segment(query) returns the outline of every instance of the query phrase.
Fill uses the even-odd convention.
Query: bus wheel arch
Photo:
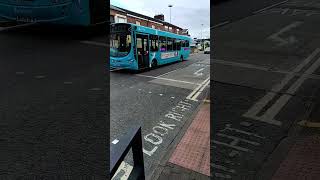
[[[156,59],[153,59],[151,62],[151,68],[154,68],[158,66],[158,63]]]

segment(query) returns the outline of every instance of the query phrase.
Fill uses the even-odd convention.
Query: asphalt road
[[[122,70],[118,71],[112,71],[110,75],[110,116],[111,120],[110,124],[111,128],[110,137],[111,142],[115,141],[125,134],[127,130],[138,125],[142,125],[143,142],[146,176],[148,177],[157,166],[162,157],[167,153],[170,145],[185,124],[191,120],[200,103],[204,99],[206,90],[209,89],[204,82],[209,82],[210,64],[209,55],[201,53],[190,56],[188,60],[160,67],[153,70],[137,73]],[[122,167],[115,176],[116,178],[125,177],[132,167],[132,158],[130,154]],[[204,92],[195,98],[197,101],[191,100],[187,98],[190,94],[195,94],[197,87],[204,87]]]
[[[34,178],[43,179],[81,179],[85,178],[106,179],[108,173],[106,169],[109,157],[107,148],[109,145],[107,137],[108,127],[107,121],[109,108],[106,100],[109,94],[105,91],[107,72],[105,68],[106,56],[106,46],[91,43],[98,41],[105,42],[105,35],[92,36],[70,29],[47,27],[32,26],[30,27],[16,28],[6,31],[0,30],[0,80],[2,84],[0,90],[0,170],[0,179]]]
[[[215,4],[211,4],[211,13],[213,14],[211,20],[211,26],[215,26],[224,23],[228,22],[228,23],[236,21],[249,16],[252,15],[253,12],[258,11],[272,5],[283,2],[285,0],[232,0],[219,0],[219,2]]]
[[[213,71],[213,112],[211,132],[213,133],[211,137],[212,157],[211,170],[215,179],[241,179],[252,180],[261,178],[262,176],[271,178],[273,174],[261,174],[257,172],[264,172],[263,166],[270,157],[277,146],[287,137],[289,129],[299,121],[304,120],[310,108],[310,104],[315,103],[319,86],[320,58],[319,42],[320,1],[311,1],[301,0],[299,1],[290,1],[239,21],[235,21],[215,29],[213,31],[215,41],[214,54],[212,61]]]

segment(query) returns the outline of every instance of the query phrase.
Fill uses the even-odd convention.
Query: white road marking
[[[202,76],[203,74],[204,73],[200,72],[204,70],[204,68],[202,68],[200,69],[195,72],[194,71],[194,75],[198,76]]]
[[[309,62],[315,58],[318,53],[319,55],[320,49],[318,48],[300,64],[294,69],[292,73],[287,75],[280,83],[273,86],[271,92],[268,93],[251,107],[243,116],[249,118],[260,121],[270,124],[280,126],[283,124],[279,121],[274,119],[276,115],[280,112],[281,109],[285,106],[292,96],[291,94],[294,94],[302,84],[307,78],[308,75],[313,73],[320,65],[320,58],[308,68],[304,74],[292,85],[290,87],[286,92],[288,93],[284,95],[283,95],[268,109],[266,111],[262,116],[258,117],[257,115],[274,97],[278,94],[274,92],[279,92],[288,84],[291,79],[295,76],[294,73],[301,71]]]
[[[89,90],[97,91],[101,90],[101,88],[92,88],[90,89]]]
[[[112,180],[127,180],[133,168],[134,167],[129,164],[125,162],[122,162],[119,167],[115,174],[111,179]]]
[[[109,47],[108,44],[100,42],[92,41],[80,41],[81,43],[86,44],[92,45],[105,47]]]
[[[297,76],[301,76],[305,73],[294,72],[292,71],[278,70],[273,70],[268,67],[262,66],[252,65],[254,64],[242,63],[236,62],[223,60],[219,59],[213,59],[213,63],[226,65],[231,66],[246,68],[258,70],[269,72],[272,72],[284,74],[292,74]],[[308,74],[307,77],[311,79],[313,79],[320,80],[320,75],[312,74]]]
[[[217,24],[211,27],[210,29],[212,29],[225,25],[229,23],[231,21],[224,21],[224,22]]]
[[[13,26],[5,27],[0,27],[0,31],[3,31],[16,28],[28,26],[36,24],[37,23],[25,23],[27,24],[22,24]]]
[[[25,73],[23,72],[16,72],[17,75],[23,75]]]
[[[156,79],[166,80],[169,81],[178,82],[182,83],[195,85],[199,85],[199,84],[191,82],[178,80],[166,78],[151,76],[139,74],[135,75],[137,76],[146,77]]]
[[[296,39],[294,36],[291,36],[286,39],[281,38],[280,35],[292,29],[301,25],[302,23],[301,21],[297,21],[295,22],[291,23],[293,24],[288,25],[280,30],[280,31],[269,36],[268,39],[274,40],[274,41],[278,42],[277,46],[282,46],[288,44],[292,44],[298,41]]]
[[[171,99],[174,99],[176,97],[171,97]]]
[[[179,68],[168,72],[158,76],[156,76],[157,78],[163,76],[164,76],[173,72],[178,71],[176,70],[180,70],[184,68],[186,67],[183,67],[183,68]]]
[[[267,71],[271,68],[267,67],[259,66],[251,64],[243,63],[241,63],[229,61],[217,59],[213,59],[213,61],[211,62],[225,65],[237,66],[235,67],[241,67],[255,69],[260,70]]]
[[[205,80],[192,91],[186,98],[187,99],[195,101],[198,101],[197,98],[201,93],[206,86],[210,83],[210,77],[209,77]]]
[[[161,96],[163,96],[163,94],[158,94]]]
[[[117,139],[116,139],[112,141],[112,144],[116,144],[120,141]]]
[[[117,68],[109,70],[111,72],[117,71],[125,69],[126,68]]]
[[[35,78],[40,79],[41,79],[46,77],[42,75],[37,75],[39,76],[35,76]]]
[[[252,13],[255,14],[256,14],[266,10],[274,7],[287,2],[289,1],[287,0],[280,2],[269,6],[254,12]]]

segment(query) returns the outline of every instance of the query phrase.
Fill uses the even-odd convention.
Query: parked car
[[[204,54],[210,54],[210,47],[207,47],[206,49],[205,47]]]

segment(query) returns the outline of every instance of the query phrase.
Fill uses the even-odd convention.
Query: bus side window
[[[171,38],[167,38],[167,50],[170,51],[172,50],[172,39]]]
[[[158,51],[158,39],[156,39],[155,42],[155,51]]]
[[[176,51],[177,50],[176,39],[173,39],[173,50]]]
[[[161,37],[163,36],[159,37],[159,42],[160,50],[161,52],[165,52],[167,50],[167,46],[166,37]]]
[[[153,43],[153,45],[152,45],[154,49],[154,51],[158,51],[158,41],[159,37],[156,35],[152,35]]]
[[[181,50],[181,40],[177,40],[176,43],[177,46],[177,50]]]
[[[189,47],[189,42],[190,41],[186,40],[186,47]]]

